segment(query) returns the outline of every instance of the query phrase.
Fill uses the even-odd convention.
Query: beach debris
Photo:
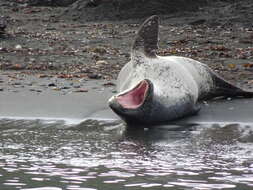
[[[61,88],[55,87],[53,87],[52,90],[59,91],[61,91]]]
[[[17,50],[21,50],[22,48],[23,47],[19,44],[15,46],[16,51]]]
[[[72,87],[65,86],[60,89],[66,90],[71,88]]]
[[[39,73],[38,78],[47,78],[52,77],[50,75],[46,74],[40,74]]]
[[[90,73],[89,75],[88,73],[88,78],[91,79],[101,79],[102,77],[102,75],[94,73]]]
[[[243,64],[243,67],[249,69],[253,69],[253,62],[251,63],[249,63]]]
[[[38,93],[42,92],[42,90],[36,89],[29,89],[29,91],[34,92],[40,92]]]
[[[83,88],[79,88],[81,89],[75,90],[72,92],[77,92],[81,93],[88,92],[88,90]]]
[[[103,86],[107,87],[108,86],[115,86],[115,83],[111,82],[106,82],[108,83],[104,83]]]
[[[227,65],[229,66],[228,67],[231,69],[235,69],[236,68],[236,64],[231,63]]]
[[[108,65],[109,63],[107,61],[103,60],[99,60],[94,64],[99,65]]]
[[[48,87],[55,87],[58,86],[54,83],[50,83],[49,82]]]

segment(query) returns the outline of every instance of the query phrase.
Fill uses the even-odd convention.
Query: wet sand
[[[26,76],[26,75],[21,78],[13,79],[9,82],[10,78],[7,76],[4,77],[4,81],[2,84],[2,90],[0,94],[0,118],[46,119],[68,119],[81,120],[87,118],[91,118],[98,114],[97,116],[101,119],[111,119],[115,117],[108,108],[107,101],[115,91],[114,83],[103,80],[91,80],[87,81],[45,78],[39,78],[36,76]],[[110,117],[106,117],[109,113]]]
[[[7,24],[6,33],[0,37],[0,117],[31,118],[66,118],[80,120],[93,117],[101,119],[119,119],[108,107],[107,100],[115,91],[114,83],[118,73],[123,66],[130,58],[130,47],[136,31],[143,19],[114,21],[80,22],[62,17],[58,17],[66,9],[58,7],[35,7],[20,3],[12,3],[8,1],[2,1],[0,8],[2,14],[7,17]],[[253,85],[252,71],[253,65],[253,49],[252,45],[253,33],[252,26],[248,24],[249,20],[234,20],[229,16],[223,15],[221,20],[219,15],[214,14],[217,7],[207,7],[198,13],[192,12],[163,16],[161,20],[159,50],[159,55],[175,55],[193,58],[207,64],[226,79],[245,88],[252,89]],[[220,122],[252,122],[251,112],[253,105],[253,100],[240,99],[231,101],[221,100],[201,105],[202,109],[198,115],[179,121],[183,123]],[[201,19],[204,14],[204,23],[198,23]],[[208,19],[206,14],[214,16]],[[219,5],[219,10],[224,10]]]
[[[76,123],[81,122],[86,119],[107,120],[119,120],[119,117],[110,110],[107,103],[108,99],[114,94],[116,93],[114,84],[117,81],[95,80],[81,81],[75,80],[39,78],[36,76],[24,76],[22,82],[18,83],[19,79],[12,79],[11,84],[6,81],[11,80],[6,76],[5,81],[2,85],[4,90],[0,93],[0,118],[19,119],[65,120],[71,120]],[[168,124],[175,123],[181,125],[212,123],[253,123],[252,113],[253,107],[253,99],[220,99],[205,102],[200,106],[202,107],[198,115],[193,116],[173,122],[169,122]]]

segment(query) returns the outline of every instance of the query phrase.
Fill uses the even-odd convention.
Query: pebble
[[[35,92],[42,92],[42,90],[34,89],[30,89],[30,91]]]
[[[48,86],[51,87],[55,87],[58,86],[54,83],[49,83]]]
[[[106,82],[108,83],[104,83],[103,86],[115,86],[115,84],[111,82]]]
[[[15,49],[18,50],[22,49],[22,46],[18,44],[18,45],[15,46]]]
[[[57,87],[53,87],[52,90],[59,91],[61,91],[61,89]]]
[[[86,89],[80,89],[73,91],[74,92],[88,92],[88,90]]]
[[[96,62],[96,65],[108,65],[109,63],[107,61],[103,60],[100,60]]]
[[[88,74],[88,77],[91,79],[101,79],[103,77],[99,74]]]
[[[66,87],[62,87],[61,89],[70,89],[70,87],[64,86]]]
[[[21,85],[21,83],[17,82],[16,82],[11,85]]]

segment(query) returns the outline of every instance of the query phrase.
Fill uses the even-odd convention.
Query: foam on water
[[[45,126],[43,127],[50,125],[50,126],[59,125],[66,126],[64,127],[70,126],[74,126],[79,125],[88,121],[92,120],[101,122],[110,123],[117,121],[116,119],[95,118],[86,118],[82,119],[74,118],[61,118],[43,117],[0,117],[0,125],[5,123],[8,122],[8,123],[13,125],[13,127],[17,124],[26,123],[26,126],[23,127],[29,127],[29,124],[33,125],[34,124],[38,124],[38,126]]]
[[[3,117],[4,116],[0,117],[0,120],[21,120],[34,121],[39,120],[44,123],[46,124],[50,124],[55,122],[62,121],[67,125],[73,125],[81,123],[84,120],[79,119],[67,118],[58,118],[42,117],[13,117],[5,116]]]

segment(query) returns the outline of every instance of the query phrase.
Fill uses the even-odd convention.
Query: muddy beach
[[[139,26],[145,18],[140,15],[132,16],[128,19],[123,17],[125,9],[121,9],[121,16],[116,12],[109,16],[100,16],[101,7],[96,7],[88,11],[80,0],[66,7],[52,6],[41,6],[30,4],[26,1],[11,1],[5,0],[0,2],[0,12],[5,22],[6,26],[0,38],[0,94],[27,91],[37,94],[45,94],[49,91],[62,95],[72,93],[78,93],[84,96],[94,89],[106,90],[115,93],[115,80],[120,70],[130,59],[130,50],[132,41]],[[160,38],[158,55],[178,55],[192,58],[207,64],[226,79],[247,89],[253,88],[253,51],[252,6],[252,2],[246,0],[239,3],[230,4],[225,1],[218,1],[212,4],[202,4],[192,10],[173,11],[169,14],[161,15]],[[96,81],[100,81],[98,86],[93,82],[88,86],[86,81]],[[112,8],[106,3],[105,10]],[[134,10],[131,10],[131,15],[134,15]]]
[[[143,189],[148,190],[217,189],[252,190],[253,168],[253,128],[252,111],[253,99],[219,99],[202,102],[200,114],[171,123],[138,130],[125,125],[108,107],[107,101],[116,91],[116,77],[123,65],[130,60],[130,47],[138,27],[149,14],[159,14],[161,18],[159,55],[177,55],[189,57],[204,62],[229,81],[248,89],[253,90],[253,39],[252,16],[253,4],[252,0],[213,0],[211,5],[209,0],[188,0],[192,5],[182,7],[183,0],[178,1],[156,0],[140,0],[128,6],[123,4],[134,0],[112,0],[114,4],[107,0],[93,0],[92,2],[108,2],[102,6],[91,3],[86,7],[87,0],[0,0],[0,189],[43,190],[112,190],[116,189],[137,190]],[[169,7],[162,6],[153,2],[172,2]],[[145,10],[141,9],[143,1],[146,1]]]

